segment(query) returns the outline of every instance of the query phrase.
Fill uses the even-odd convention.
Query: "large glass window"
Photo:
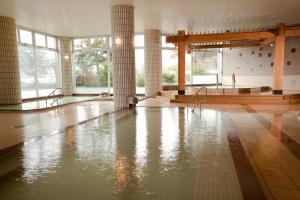
[[[41,49],[36,49],[36,68],[38,80],[39,92],[39,96],[46,96],[50,94],[54,89],[58,87],[58,81],[59,83],[58,76],[58,66],[57,68],[58,62],[57,53],[58,52]]]
[[[165,85],[176,85],[178,82],[178,53],[176,48],[175,50],[169,49],[163,49],[162,52],[162,84]]]
[[[35,35],[35,39],[36,45],[42,47],[46,47],[46,36],[45,35],[36,33]]]
[[[219,78],[220,81],[222,56],[221,50],[217,49],[202,49],[204,50],[197,51],[193,51],[192,54],[192,76],[191,78],[192,84],[216,84],[217,82],[217,76],[218,74]]]
[[[135,52],[135,56],[136,74],[136,93],[139,94],[144,94],[145,92],[145,73],[144,56],[144,49],[136,49]]]
[[[20,41],[18,42],[25,44],[33,44],[33,41],[32,32],[25,30],[21,29],[20,31],[19,29]]]
[[[111,41],[111,37],[105,36],[104,37],[92,38],[77,38],[73,40],[73,59],[75,75],[75,93],[84,93],[97,94],[105,92],[109,92],[112,93],[112,64]],[[135,47],[136,81],[136,91],[139,95],[144,93],[145,78],[144,67],[144,35],[135,35]]]
[[[219,84],[221,79],[222,63],[222,51],[219,49],[203,49],[205,50],[193,51],[185,54],[185,71],[186,75],[185,79],[187,85],[208,84],[217,84],[217,74],[219,78]],[[163,85],[178,85],[178,51],[174,44],[166,43],[166,36],[162,36],[162,81]]]
[[[60,87],[58,56],[58,52],[56,48],[56,38],[44,34],[36,33],[18,28],[17,31],[20,36],[18,48],[19,52],[20,73],[21,81],[22,99],[40,97],[49,95],[55,88]],[[48,37],[52,38],[52,43],[46,41]],[[46,47],[46,44],[51,45],[51,49]]]
[[[144,94],[145,92],[145,73],[144,54],[144,35],[135,35],[135,56],[136,74],[136,93],[139,94]]]
[[[108,48],[108,41],[109,41],[107,37],[101,37],[97,38],[77,39],[73,39],[74,57],[75,77],[76,81],[75,90],[78,93],[96,93],[111,92],[112,85],[111,54]]]
[[[19,46],[18,51],[19,49],[19,58],[20,70],[21,84],[22,98],[32,98],[37,97],[37,91],[36,93],[37,87],[37,77],[34,75],[36,74],[35,69],[35,60],[34,51],[33,47],[31,47]]]

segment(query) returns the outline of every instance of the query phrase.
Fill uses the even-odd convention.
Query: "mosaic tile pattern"
[[[157,30],[145,30],[145,84],[145,95],[150,97],[157,96],[159,91],[161,91],[162,85],[162,79],[161,81],[162,73],[162,60],[161,39],[161,31]]]
[[[8,17],[0,16],[0,104],[17,104],[21,103],[21,97],[20,78],[18,58],[17,40],[16,35],[16,24],[14,19]]]
[[[62,83],[63,91],[64,95],[71,95],[73,94],[72,67],[72,63],[71,54],[72,56],[71,47],[71,43],[72,39],[71,38],[63,37],[65,38],[60,38],[61,63],[62,77]]]
[[[111,7],[112,33],[112,45],[113,77],[114,102],[115,108],[119,108],[128,107],[128,96],[135,96],[136,92],[135,73],[135,58],[134,35],[134,7],[129,5],[115,5]]]

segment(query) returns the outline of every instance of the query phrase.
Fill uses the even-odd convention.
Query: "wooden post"
[[[184,95],[185,93],[185,43],[184,41],[185,31],[178,31],[178,36],[182,38],[178,43],[178,94],[180,95]]]
[[[276,32],[275,40],[274,57],[274,64],[273,75],[274,81],[273,90],[273,94],[278,95],[284,94],[283,93],[282,86],[283,76],[284,62],[285,42],[285,31],[284,24],[280,24],[277,29]]]

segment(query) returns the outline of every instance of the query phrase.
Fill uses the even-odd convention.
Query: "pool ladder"
[[[55,96],[55,92],[59,90],[61,95],[62,93],[62,88],[57,88],[53,90],[46,98],[46,108],[48,108],[48,99],[52,97],[54,98],[52,98],[53,100],[50,104],[52,107],[53,105],[56,101],[56,103],[58,107],[58,102],[59,98]]]
[[[192,95],[191,100],[192,102],[196,97],[196,105],[192,110],[193,113],[197,107],[198,108],[199,107],[201,111],[202,105],[203,102],[204,104],[207,100],[207,87],[202,87],[200,88]],[[199,97],[200,97],[199,93],[204,90],[205,91],[204,95],[204,99],[200,100]],[[189,107],[189,104],[186,106]]]

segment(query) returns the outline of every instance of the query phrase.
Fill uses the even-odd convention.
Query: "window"
[[[24,44],[33,44],[32,38],[33,40],[32,33],[32,32],[26,30],[22,30],[22,29],[19,31],[20,35],[20,42]]]
[[[135,47],[144,47],[144,35],[135,35],[135,42],[134,40],[135,44]]]
[[[166,43],[166,36],[162,36],[161,38],[162,44],[162,84],[165,85],[177,85],[178,83],[178,53],[177,49],[174,44],[168,43]]]
[[[222,50],[218,49],[205,49],[198,51],[193,51],[189,53],[186,52],[185,57],[186,76],[185,79],[187,85],[194,84],[217,84],[217,75],[219,76],[219,80],[221,80],[222,62]],[[174,44],[166,43],[166,36],[162,36],[162,85],[174,85],[178,84],[178,51]]]
[[[56,46],[57,42],[56,38],[49,36],[47,36],[47,47],[52,49],[56,49],[57,47]]]
[[[73,63],[75,74],[75,93],[92,94],[98,94],[104,92],[108,92],[112,93],[112,66],[111,37],[107,36],[102,37],[84,38],[77,38],[73,40]],[[144,60],[144,35],[135,35],[135,47],[136,81],[136,92],[139,94],[143,94],[145,89],[144,88],[145,83]]]
[[[192,83],[195,84],[216,84],[217,82],[216,78],[217,73],[220,77],[221,73],[221,66],[222,52],[218,49],[205,49],[203,50],[197,51],[193,51],[192,54]]]
[[[20,72],[21,84],[21,90],[22,98],[32,98],[37,97],[37,92],[36,94],[37,86],[36,84],[37,80],[35,74],[35,69],[34,65],[35,61],[34,56],[34,48],[32,47],[20,46],[20,44],[18,49],[19,53]]]
[[[45,35],[40,34],[36,33],[35,34],[35,44],[38,46],[42,47],[46,47],[46,39]]]
[[[73,60],[75,72],[75,92],[80,93],[94,93],[111,92],[112,84],[111,53],[108,49],[108,43],[109,39],[106,37],[101,37],[97,38],[75,39],[73,41],[74,60]]]
[[[136,93],[139,94],[144,94],[145,92],[145,73],[144,54],[144,35],[135,35],[135,58],[136,76]]]
[[[21,80],[22,99],[40,97],[49,95],[54,89],[60,86],[60,77],[58,61],[58,52],[56,48],[56,38],[44,34],[36,33],[18,28],[17,30],[20,36],[18,47],[19,53],[20,72]],[[34,40],[35,41],[35,45],[31,42]]]
[[[136,74],[136,93],[139,94],[144,94],[145,92],[145,73],[144,56],[144,49],[136,49],[135,52],[135,56]]]
[[[58,76],[58,66],[57,68],[58,62],[57,53],[58,52],[41,49],[36,49],[36,64],[35,62],[39,89],[39,96],[46,96],[50,94],[54,89],[58,87],[58,81],[59,83]]]
[[[176,85],[178,82],[178,53],[176,49],[174,50],[169,50],[163,49],[162,52],[162,84],[165,85]]]

